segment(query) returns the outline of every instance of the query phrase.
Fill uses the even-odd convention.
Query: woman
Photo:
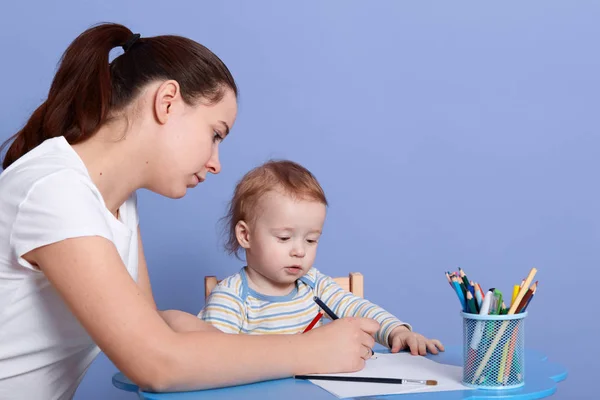
[[[72,398],[79,382],[101,349],[123,373],[144,389],[159,391],[189,390],[239,384],[300,374],[353,371],[361,369],[370,353],[378,323],[364,319],[342,319],[303,335],[250,336],[222,334],[193,316],[178,311],[158,312],[153,298],[138,227],[135,191],[142,187],[167,197],[180,198],[210,175],[220,173],[219,145],[229,133],[235,121],[237,109],[237,88],[232,76],[220,59],[200,44],[180,36],[139,37],[120,24],[103,24],[85,31],[67,48],[46,99],[8,145],[0,181],[0,398]],[[109,63],[109,51],[120,45],[125,52]]]

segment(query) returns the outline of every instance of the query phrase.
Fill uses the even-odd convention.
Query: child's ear
[[[245,249],[250,249],[250,231],[248,226],[245,221],[241,220],[235,225],[235,231],[237,240],[240,246]]]

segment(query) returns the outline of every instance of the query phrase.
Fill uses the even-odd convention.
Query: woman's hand
[[[371,351],[375,343],[374,335],[379,329],[379,323],[372,319],[348,317],[339,319],[303,334],[310,341],[307,345],[307,351],[314,351],[315,363],[312,371],[306,373],[332,373],[353,372],[361,370],[365,364],[365,360],[371,358]]]

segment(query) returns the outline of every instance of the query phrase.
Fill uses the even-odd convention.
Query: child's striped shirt
[[[389,348],[388,335],[395,327],[403,325],[412,330],[410,325],[401,321],[380,307],[343,289],[330,277],[322,274],[314,268],[296,282],[296,287],[286,296],[269,296],[260,294],[249,287],[245,267],[240,272],[225,279],[216,286],[211,293],[198,317],[210,323],[222,331],[228,333],[261,334],[293,334],[302,332],[308,325],[320,310],[312,298],[316,295],[339,317],[364,317],[373,319],[380,323],[380,328],[375,337],[377,342]],[[315,327],[321,324],[321,320]]]

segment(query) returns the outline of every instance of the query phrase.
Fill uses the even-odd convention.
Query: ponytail
[[[237,87],[229,71],[219,58],[203,46],[189,39],[177,36],[160,36],[140,39],[124,26],[117,24],[102,24],[86,30],[72,42],[63,55],[46,100],[33,113],[23,128],[15,135],[0,146],[0,152],[10,144],[3,160],[2,167],[6,168],[23,155],[49,138],[63,136],[71,145],[92,137],[114,112],[130,103],[142,86],[155,79],[174,79],[179,82],[184,100],[190,103],[202,96],[217,102],[222,96],[224,87],[229,87],[237,96]],[[123,46],[126,52],[109,64],[109,52],[116,46]]]
[[[47,99],[32,115],[24,127],[10,140],[14,139],[5,156],[2,165],[4,170],[17,159],[40,144],[46,139],[63,135],[69,143],[76,143],[84,140],[94,134],[105,120],[110,107],[111,95],[111,83],[109,59],[109,53],[111,49],[126,42],[133,33],[124,26],[113,24],[106,24],[91,29],[78,36],[65,51],[49,91]],[[2,145],[2,149],[7,145],[8,141]]]

